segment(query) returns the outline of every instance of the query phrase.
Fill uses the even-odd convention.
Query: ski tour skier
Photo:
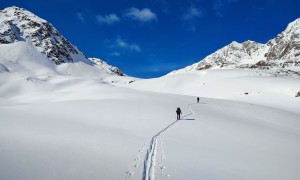
[[[181,110],[178,106],[176,112],[177,116],[177,120],[180,120],[180,114],[182,114]]]
[[[198,96],[197,99],[197,103],[199,103],[200,98]]]

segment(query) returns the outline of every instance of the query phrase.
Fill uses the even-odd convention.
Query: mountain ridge
[[[241,43],[234,41],[204,58],[198,62],[181,69],[172,71],[167,75],[185,72],[219,68],[243,68],[263,70],[275,70],[277,74],[295,74],[300,76],[300,17],[294,21],[288,24],[287,28],[273,39],[264,44],[249,40]],[[98,67],[109,74],[114,74],[120,76],[127,76],[118,68],[110,65],[106,62],[98,58],[88,58],[75,46],[62,36],[56,28],[52,24],[23,8],[12,6],[0,11],[0,44],[9,44],[24,41],[32,44],[34,48],[55,64],[60,65],[64,63],[83,62],[90,65]],[[9,72],[9,68],[2,64],[2,71]]]
[[[287,28],[273,39],[269,40],[266,44],[262,44],[254,41],[249,40],[241,43],[234,41],[204,58],[198,62],[184,68],[170,72],[167,75],[193,71],[199,71],[208,69],[225,68],[240,68],[261,69],[268,70],[272,69],[276,69],[276,71],[285,72],[296,74],[300,76],[300,17],[294,21],[288,24]]]
[[[126,76],[119,68],[109,65],[99,58],[97,62],[101,62],[103,63],[98,63],[86,57],[78,48],[69,42],[66,38],[62,36],[56,28],[50,23],[34,14],[26,9],[13,6],[0,11],[0,44],[10,44],[18,42],[25,41],[32,44],[35,49],[42,54],[48,59],[57,65],[62,65],[60,64],[66,63],[83,62],[90,65],[97,66],[101,69],[103,69],[110,74],[115,74],[119,76]]]

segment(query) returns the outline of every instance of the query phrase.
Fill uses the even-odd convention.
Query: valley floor
[[[243,102],[200,97],[200,103],[196,103],[195,96],[150,92],[96,83],[92,81],[83,81],[77,78],[69,78],[62,85],[59,80],[52,79],[51,83],[55,84],[55,90],[36,81],[25,84],[24,88],[32,90],[17,96],[5,97],[3,88],[10,88],[4,84],[0,89],[2,95],[0,101],[0,179],[10,180],[21,179],[41,180],[64,179],[198,179],[259,179],[266,180],[287,179],[291,180],[300,179],[299,167],[300,163],[300,114],[295,112],[293,108],[289,110]],[[183,112],[181,120],[177,121],[175,111],[180,106]]]

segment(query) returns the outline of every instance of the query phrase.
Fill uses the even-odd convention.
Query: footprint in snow
[[[139,156],[135,158],[134,161],[136,161],[140,160],[140,157]]]
[[[161,169],[166,169],[166,166],[161,166]]]
[[[134,172],[129,172],[129,177],[133,176],[134,174]]]
[[[140,149],[138,152],[140,153],[144,151],[144,149]]]

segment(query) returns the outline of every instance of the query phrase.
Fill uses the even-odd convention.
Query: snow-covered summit
[[[123,74],[118,68],[114,67],[107,68],[108,64],[106,63],[98,63],[94,61],[87,58],[78,48],[73,45],[65,38],[64,38],[54,26],[45,20],[26,10],[25,9],[13,6],[0,11],[0,45],[11,44],[21,42],[26,42],[31,45],[35,48],[37,53],[40,52],[44,56],[57,65],[64,63],[82,62],[89,65],[95,65],[100,67],[100,70],[103,69],[110,74],[122,75]],[[106,66],[104,67],[100,66],[102,65]]]
[[[85,58],[83,54],[60,34],[52,25],[43,19],[38,17],[32,13],[22,8],[14,7],[10,7],[0,11],[0,44],[8,44],[20,41],[28,41],[32,43],[39,51],[57,64],[60,64],[66,62],[73,62],[77,60],[84,60]]]
[[[185,72],[201,70],[213,68],[234,68],[238,65],[242,65],[247,64],[252,62],[256,63],[260,59],[264,58],[264,54],[262,52],[266,51],[267,47],[266,45],[262,44],[252,41],[246,41],[242,43],[239,43],[235,41],[233,41],[233,42],[226,46],[218,50],[212,54],[208,56],[199,62],[185,68],[171,72],[170,74],[182,73]]]
[[[220,49],[196,63],[192,65],[179,70],[173,71],[168,74],[174,74],[192,71],[195,71],[207,69],[227,68],[231,69],[240,68],[247,68],[270,69],[275,69],[278,71],[283,71],[295,73],[300,75],[300,18],[299,18],[288,25],[288,27],[281,33],[278,36],[264,44],[249,40],[241,43],[234,41],[228,45]]]
[[[90,60],[96,64],[98,66],[104,69],[106,72],[119,75],[120,76],[125,76],[125,74],[118,68],[114,66],[107,64],[108,63],[98,58],[89,58],[89,60]]]
[[[298,67],[300,64],[299,65],[300,53],[300,18],[298,18],[298,19],[290,23],[289,24],[287,28],[281,33],[277,35],[274,39],[270,40],[267,44],[270,48],[269,52],[266,55],[266,56],[268,60],[284,59],[293,59],[297,58],[298,60]]]

